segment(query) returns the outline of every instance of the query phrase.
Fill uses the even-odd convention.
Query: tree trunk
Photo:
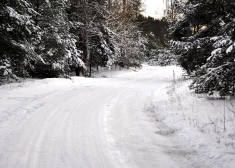
[[[123,0],[123,12],[125,15],[126,12],[127,0]]]
[[[110,0],[108,0],[108,9],[110,12],[112,5],[112,1]]]
[[[86,43],[85,41],[86,45],[86,66],[88,69],[89,67],[87,76],[89,76],[90,78],[91,74],[91,67],[90,52],[90,43],[89,39],[88,32],[85,33],[85,37]]]
[[[91,70],[92,72],[92,63],[91,65],[92,61],[92,55],[90,55],[89,68],[89,77],[91,77],[91,72],[92,74]]]
[[[76,75],[76,76],[80,76],[80,67],[76,67],[75,71]]]

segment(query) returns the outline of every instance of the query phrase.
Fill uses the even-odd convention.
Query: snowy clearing
[[[213,100],[208,100],[202,95],[196,95],[188,90],[189,81],[181,79],[182,72],[181,68],[175,66],[161,67],[151,67],[144,64],[143,69],[135,71],[104,72],[96,75],[105,78],[89,78],[75,77],[71,79],[57,79],[29,80],[19,83],[14,83],[0,86],[0,168],[7,168],[43,168],[138,168],[208,168],[233,168],[235,164],[235,151],[234,147],[235,135],[233,101]],[[177,81],[173,81],[173,70]]]

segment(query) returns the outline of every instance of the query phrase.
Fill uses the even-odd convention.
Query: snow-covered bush
[[[155,66],[157,65],[161,66],[176,65],[177,63],[177,56],[171,52],[169,51],[171,50],[164,49],[160,49],[156,51],[153,51],[151,52],[152,58],[151,57],[148,61],[148,64],[151,65]]]

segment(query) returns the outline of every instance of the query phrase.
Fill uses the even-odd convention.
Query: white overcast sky
[[[164,10],[165,6],[164,5],[163,0],[142,0],[144,5],[144,9],[146,9],[144,15],[149,16],[156,18],[161,18],[163,15]]]

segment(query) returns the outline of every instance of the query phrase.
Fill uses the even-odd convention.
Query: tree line
[[[139,0],[50,0],[1,0],[0,5],[0,78],[35,77],[43,78],[48,77],[57,77],[66,76],[75,73],[78,75],[91,76],[91,70],[100,66],[106,66],[119,65],[125,67],[136,66],[140,66],[145,57],[147,39],[143,34],[137,24],[136,21],[141,11],[141,1]]]

